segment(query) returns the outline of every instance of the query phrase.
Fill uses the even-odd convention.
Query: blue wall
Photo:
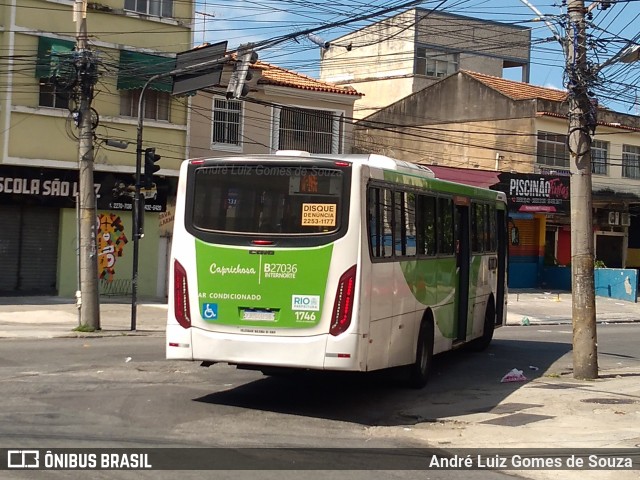
[[[569,266],[562,267],[554,266],[543,266],[540,281],[540,286],[543,288],[559,290],[571,290],[571,267]]]
[[[638,271],[633,269],[597,268],[594,272],[594,276],[596,295],[606,297],[635,302],[637,301]]]
[[[510,262],[508,270],[508,288],[536,288],[538,285],[538,263]]]

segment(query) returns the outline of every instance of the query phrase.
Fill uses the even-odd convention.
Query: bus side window
[[[438,203],[439,207],[438,212],[438,229],[439,253],[446,255],[452,255],[454,252],[454,233],[453,210],[453,201],[449,198],[439,198]]]
[[[395,199],[394,200],[395,211],[394,222],[394,249],[396,257],[406,256],[406,220],[405,197],[405,193],[397,190],[394,194]]]
[[[436,234],[437,230],[436,225],[436,198],[428,195],[420,195],[418,199],[418,222],[417,226],[418,236],[418,254],[422,255],[433,256],[436,254]]]
[[[393,199],[391,190],[377,187],[370,187],[368,191],[368,234],[372,258],[384,258],[393,256],[393,232],[392,228],[393,210]]]
[[[475,202],[471,204],[470,221],[471,219],[471,248],[472,252],[478,252],[479,248],[478,249],[479,242],[478,215],[477,210],[478,212],[478,206]]]
[[[394,244],[393,233],[393,192],[387,188],[381,189],[381,208],[380,206],[381,213],[382,235],[382,249],[381,256],[387,258],[393,256],[393,248]]]
[[[489,213],[489,234],[490,250],[494,253],[497,249],[497,210],[494,206],[490,206]]]
[[[381,226],[379,209],[380,205],[379,197],[380,195],[380,189],[373,187],[369,187],[367,199],[368,224],[367,222],[368,230],[368,235],[371,255],[374,257],[379,257],[381,248],[380,241],[380,232]]]
[[[487,252],[492,251],[491,238],[491,231],[490,212],[490,208],[488,204],[483,205],[484,229],[484,250]]]
[[[484,251],[484,235],[485,231],[484,224],[484,216],[483,214],[484,210],[482,204],[476,204],[476,211],[475,209],[476,217],[477,234],[476,241],[477,239],[475,251],[480,252]]]
[[[416,255],[416,237],[417,233],[416,220],[416,194],[412,192],[407,192],[405,195],[405,204],[406,220],[405,224],[406,238],[406,255],[412,257]]]

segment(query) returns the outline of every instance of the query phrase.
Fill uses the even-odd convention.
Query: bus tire
[[[484,323],[482,336],[474,340],[470,344],[470,348],[474,351],[479,352],[485,350],[490,344],[492,340],[495,328],[496,315],[493,301],[489,301],[486,308],[485,313]]]
[[[434,333],[433,328],[433,323],[429,320],[425,320],[421,324],[418,337],[415,362],[409,366],[409,378],[408,385],[413,388],[419,389],[424,387],[427,383],[432,362],[433,356]]]

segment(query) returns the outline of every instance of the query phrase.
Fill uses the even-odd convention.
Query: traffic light
[[[155,148],[151,147],[145,149],[144,169],[143,182],[143,186],[148,189],[153,186],[153,177],[154,173],[160,170],[160,166],[155,164],[157,162],[161,159],[161,156],[155,153]]]
[[[239,61],[235,64],[233,73],[230,79],[226,94],[227,99],[236,98],[240,98],[246,96],[251,89],[247,83],[253,79],[253,74],[250,70],[250,66],[256,63],[258,59],[258,54],[252,50],[246,50],[241,48],[238,52]]]

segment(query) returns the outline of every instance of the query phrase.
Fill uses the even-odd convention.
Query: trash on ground
[[[528,317],[523,317],[521,321],[521,325],[525,326],[529,326],[530,325],[530,321]]]
[[[514,382],[525,381],[528,379],[523,375],[523,371],[515,368],[509,372],[501,378],[501,383]]]
[[[132,357],[128,357],[125,359],[125,363],[127,363],[131,361],[132,359]]]
[[[536,371],[540,370],[539,369],[539,367],[531,365],[530,364],[529,369]]]

